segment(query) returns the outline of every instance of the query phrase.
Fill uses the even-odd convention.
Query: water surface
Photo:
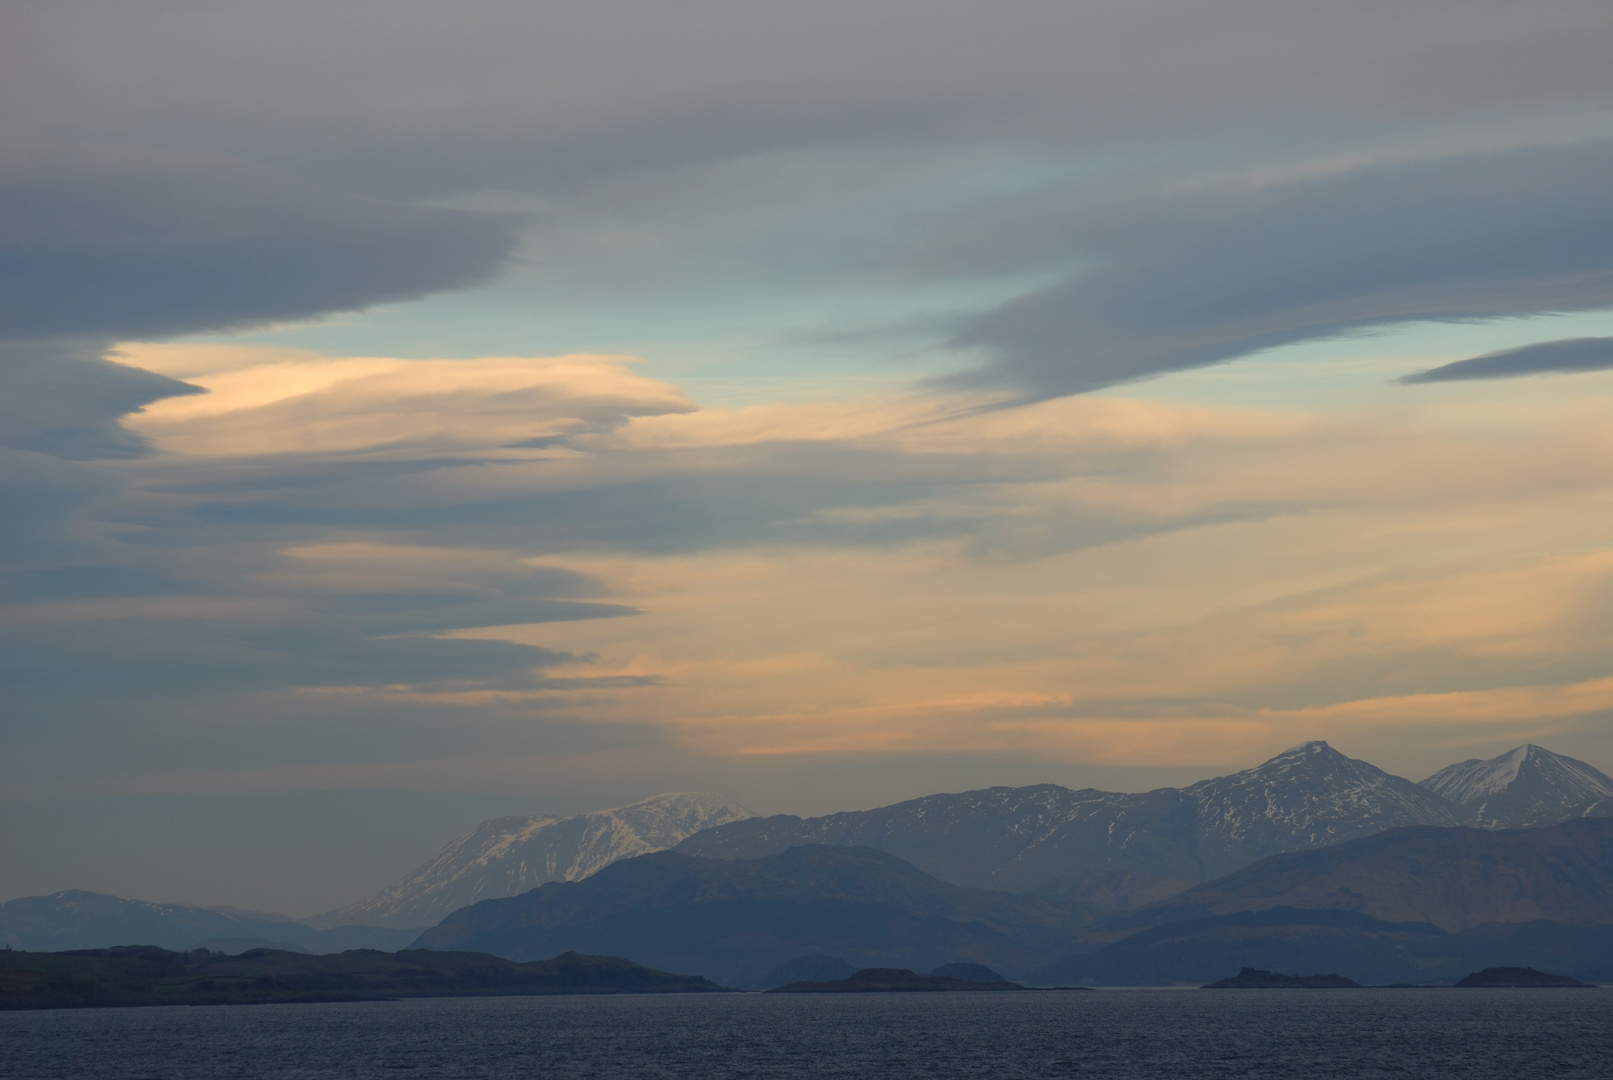
[[[725,995],[411,1000],[345,1004],[177,1007],[0,1013],[0,1078],[138,1078],[531,1077],[845,1078],[972,1077],[1489,1077],[1613,1075],[1613,990],[1439,990],[1247,991],[1113,990],[1087,993],[797,996]]]

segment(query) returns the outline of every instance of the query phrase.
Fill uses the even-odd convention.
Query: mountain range
[[[1026,891],[1120,909],[1151,902],[1273,854],[1317,848],[1398,827],[1415,825],[1456,826],[1467,820],[1463,807],[1437,792],[1341,754],[1324,742],[1309,742],[1290,749],[1251,769],[1176,789],[1127,794],[1044,785],[929,796],[880,808],[805,819],[788,815],[758,817],[705,830],[678,844],[679,852],[717,858],[758,858],[802,843],[855,844],[891,852],[943,880],[974,887]]]
[[[481,900],[513,896],[548,882],[578,880],[617,860],[663,850],[704,829],[752,817],[752,812],[715,793],[667,793],[627,806],[563,817],[540,815],[504,817],[487,821],[453,842],[413,873],[367,899],[305,921],[318,928],[355,924],[405,928],[430,927],[455,910]]]
[[[515,897],[484,901],[450,915],[415,941],[415,948],[489,953],[515,960],[539,959],[569,950],[627,957],[660,970],[698,973],[732,986],[762,986],[771,972],[802,954],[829,953],[859,967],[894,967],[927,970],[956,961],[978,962],[999,970],[1024,971],[1075,946],[1077,928],[1090,922],[1092,914],[1033,896],[966,888],[937,880],[891,854],[854,846],[804,845],[754,860],[707,859],[668,851],[620,861],[579,882],[549,883]]]
[[[1248,967],[1291,972],[1336,972],[1366,985],[1451,983],[1468,973],[1486,967],[1515,966],[1567,973],[1590,982],[1613,982],[1613,925],[1563,923],[1547,920],[1510,924],[1490,924],[1449,934],[1428,923],[1381,921],[1355,911],[1273,908],[1166,924],[1134,933],[1101,949],[1065,958],[1025,974],[1022,980],[1043,985],[1199,985]]]
[[[365,901],[302,922],[258,912],[153,904],[73,891],[0,904],[0,943],[36,950],[138,944],[242,950],[259,945],[321,953],[356,947],[399,949],[432,923],[420,942],[535,959],[561,951],[620,952],[636,960],[755,986],[790,959],[831,953],[862,965],[925,969],[944,962],[983,962],[1018,975],[1054,960],[1140,944],[1161,927],[1204,923],[1224,935],[1339,936],[1338,918],[1421,927],[1436,935],[1488,933],[1487,924],[1584,925],[1607,907],[1608,896],[1583,890],[1603,858],[1589,848],[1598,818],[1613,816],[1613,781],[1587,764],[1533,746],[1449,767],[1415,785],[1314,741],[1293,748],[1254,768],[1181,788],[1126,794],[1043,785],[935,795],[870,810],[808,818],[755,816],[717,794],[671,794],[588,815],[497,818],[460,837],[417,871]],[[1277,908],[1310,913],[1275,930],[1255,926]],[[720,909],[750,928],[740,933],[715,918]],[[612,923],[629,913],[640,926],[629,934]],[[1582,833],[1539,827],[1576,821]]]
[[[547,884],[526,894],[464,908],[421,936],[416,948],[479,951],[524,961],[571,949],[618,955],[661,969],[692,972],[739,986],[760,986],[816,954],[863,967],[925,968],[948,963],[983,963],[1013,979],[1045,983],[1204,983],[1247,965],[1276,970],[1327,970],[1372,983],[1448,981],[1481,967],[1508,965],[1588,973],[1613,970],[1613,817],[1526,830],[1415,826],[1310,852],[1272,856],[1150,908],[1108,914],[1040,897],[948,885],[888,854],[856,846],[807,845],[751,860],[708,859],[667,852],[621,861],[580,882]]]
[[[1352,911],[1383,921],[1428,923],[1450,933],[1492,924],[1545,920],[1583,924],[1613,923],[1613,817],[1570,821],[1546,828],[1506,830],[1406,828],[1315,851],[1274,856],[1152,906],[1108,921],[1109,926],[1125,929],[1279,907]]]

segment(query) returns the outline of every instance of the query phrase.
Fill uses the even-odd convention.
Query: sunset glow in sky
[[[1613,11],[1600,4],[1156,2],[892,4],[116,4],[72,1],[0,12],[0,815],[0,898],[67,888],[310,914],[369,893],[492,813],[591,810],[670,790],[719,790],[761,813],[853,810],[940,790],[1038,782],[1137,790],[1234,771],[1311,738],[1410,778],[1531,741],[1613,771]]]

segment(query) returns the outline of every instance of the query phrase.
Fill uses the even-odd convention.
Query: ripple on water
[[[1513,1078],[1524,1075],[1606,1077],[1613,1065],[1613,991],[1448,990],[1236,991],[1122,990],[1091,993],[801,996],[719,995],[656,997],[450,999],[344,1004],[194,1007],[0,1013],[0,1078],[128,1078],[524,1077],[859,1078],[962,1076],[986,1078],[1097,1077],[1413,1077]]]

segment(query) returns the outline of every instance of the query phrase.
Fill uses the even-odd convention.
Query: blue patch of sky
[[[1249,149],[1234,137],[1213,147],[1189,142],[1080,157],[1037,155],[990,146],[962,150],[849,148],[768,153],[684,170],[620,177],[562,197],[499,192],[458,197],[441,205],[526,212],[531,221],[513,265],[486,285],[319,319],[249,331],[190,338],[307,348],[335,355],[434,357],[600,353],[639,356],[644,374],[680,385],[698,404],[716,406],[880,393],[974,366],[982,356],[949,348],[946,340],[962,318],[1059,280],[1076,265],[1053,245],[1039,255],[1020,247],[1018,264],[986,265],[948,258],[947,247],[966,243],[970,229],[1028,204],[1131,176],[1214,175]],[[1392,384],[1398,376],[1483,353],[1556,338],[1613,335],[1613,311],[1476,321],[1405,324],[1292,344],[1207,368],[1174,373],[1105,390],[1109,395],[1279,408],[1402,402],[1417,389]],[[1316,149],[1290,145],[1300,159]]]
[[[816,396],[832,388],[893,386],[967,366],[974,360],[943,347],[957,319],[1052,281],[1068,264],[986,272],[938,269],[931,264],[930,246],[988,208],[1071,177],[1071,166],[1031,161],[1012,168],[993,155],[957,154],[914,160],[915,154],[770,154],[668,176],[630,177],[560,200],[504,192],[456,199],[451,206],[523,211],[532,217],[516,261],[495,280],[483,286],[316,320],[241,333],[192,338],[301,347],[339,355],[462,357],[485,355],[630,354],[644,359],[644,374],[678,383],[706,405],[760,397]]]
[[[1375,328],[1263,350],[1226,363],[1169,374],[1103,391],[1107,396],[1272,409],[1298,409],[1397,407],[1438,397],[1520,395],[1532,392],[1531,379],[1498,380],[1481,385],[1458,382],[1408,386],[1396,383],[1399,377],[1454,361],[1534,343],[1572,338],[1613,336],[1613,309],[1592,312],[1466,321],[1415,322]],[[1545,375],[1546,380],[1596,377],[1579,375]]]

